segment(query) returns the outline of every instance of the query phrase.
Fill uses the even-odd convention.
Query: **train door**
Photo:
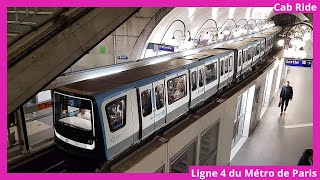
[[[270,39],[270,49],[272,49],[275,42],[275,36],[273,34]]]
[[[140,105],[141,130],[141,136],[142,138],[148,135],[154,131],[155,116],[154,111],[152,90],[152,83],[149,84],[138,88]]]
[[[253,53],[253,47],[255,46],[249,46],[248,50],[247,51],[247,55],[248,59],[247,60],[247,64],[248,68],[250,68],[252,64],[254,53],[253,55],[254,51]]]
[[[264,38],[261,42],[260,47],[260,58],[262,58],[265,53],[266,41]]]
[[[252,46],[252,48],[253,64],[252,62],[253,65],[257,63],[255,62],[257,62],[259,57],[260,51],[259,47],[260,47],[259,43],[258,43]]]
[[[246,72],[247,62],[247,49],[243,49],[242,58],[242,63],[241,74],[245,73]]]
[[[205,87],[205,83],[204,68],[205,68],[204,65],[200,65],[202,66],[198,66],[198,102],[199,102],[203,101],[204,97]]]
[[[189,73],[190,79],[190,107],[192,107],[198,103],[198,76],[199,78],[198,72],[198,68],[196,67],[191,69],[190,70],[190,75]]]
[[[159,129],[161,127],[165,124],[166,111],[165,102],[165,90],[164,79],[163,79],[153,83],[155,105],[154,108],[154,112],[155,120],[154,124],[155,130]]]
[[[230,58],[228,54],[225,58],[224,63],[224,75],[225,83],[227,84],[228,83],[229,71],[229,60]]]
[[[220,66],[219,71],[221,71],[217,74],[219,74],[219,89],[223,88],[225,84],[225,75],[224,77],[225,71],[224,72],[225,68],[225,64],[224,61],[225,63],[225,58],[223,57],[221,58],[219,58],[219,68]]]
[[[264,50],[264,54],[266,54],[268,50],[269,45],[268,44],[268,38],[265,38],[264,44],[265,42],[264,46],[265,46]]]
[[[234,68],[234,54],[232,54],[234,53],[230,54],[229,59],[229,69],[228,67],[229,71],[228,78],[228,83],[232,82],[232,81],[234,74],[234,70],[237,68]]]
[[[241,49],[238,50],[237,64],[236,73],[236,77],[240,76],[241,74],[242,67],[243,61],[242,63],[243,59],[242,61],[243,56],[242,53],[243,53]]]

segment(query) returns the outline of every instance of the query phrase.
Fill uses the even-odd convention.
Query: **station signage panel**
[[[163,45],[159,45],[159,50],[164,51],[174,52],[174,47],[173,46]]]
[[[126,56],[117,56],[117,59],[120,60],[128,60],[128,57]]]
[[[151,49],[155,50],[162,51],[174,52],[175,47],[173,46],[162,44],[149,43],[147,49]]]
[[[290,66],[306,67],[312,67],[312,60],[307,60],[291,59],[286,59],[285,64],[285,65]]]

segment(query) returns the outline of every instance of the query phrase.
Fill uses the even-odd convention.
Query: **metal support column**
[[[16,112],[15,110],[14,115],[16,120],[17,126],[17,130],[20,142],[19,141],[20,149],[23,152],[21,153],[25,153],[29,152],[29,145],[27,131],[26,127],[26,123],[24,114],[23,107],[20,107]]]

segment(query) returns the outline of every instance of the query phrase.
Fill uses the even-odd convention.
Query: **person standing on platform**
[[[290,85],[290,83],[291,82],[287,81],[285,86],[283,86],[280,94],[281,110],[280,116],[282,116],[286,110],[288,106],[289,100],[291,101],[293,97],[293,89]]]

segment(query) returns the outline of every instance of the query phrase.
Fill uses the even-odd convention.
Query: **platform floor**
[[[312,90],[312,68],[306,68],[290,67],[287,76],[284,80],[289,80],[294,92],[293,100],[290,102],[285,115],[280,116],[280,109],[277,105],[279,100],[279,92],[276,93],[275,97],[254,131],[247,139],[247,140],[240,149],[232,160],[230,165],[296,165],[304,149],[308,148],[312,148],[313,130],[312,121],[313,123],[313,116],[312,101],[313,103]]]
[[[32,121],[32,122],[27,123],[27,128],[29,144],[32,146],[33,145],[49,139],[52,138],[53,138],[54,134],[53,125],[53,116],[51,115],[44,117],[37,120]],[[30,125],[28,129],[28,124],[30,123],[30,124],[33,122],[33,125]],[[31,134],[30,132],[35,132]]]

